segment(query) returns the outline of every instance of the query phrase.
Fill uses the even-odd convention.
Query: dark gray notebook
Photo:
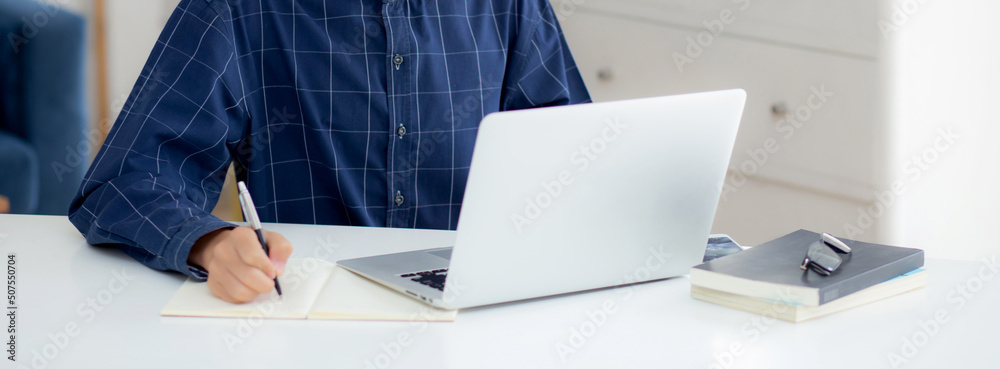
[[[811,294],[815,292],[815,299],[820,305],[883,282],[922,267],[924,263],[924,250],[881,245],[849,240],[840,238],[853,249],[851,255],[840,255],[845,259],[840,267],[829,276],[822,276],[813,271],[804,271],[799,268],[810,244],[818,240],[820,235],[814,232],[800,230],[736,254],[710,261],[694,267],[692,271],[692,285],[743,294],[761,298],[775,298],[775,294],[765,288],[769,284]],[[696,272],[696,269],[710,273]]]

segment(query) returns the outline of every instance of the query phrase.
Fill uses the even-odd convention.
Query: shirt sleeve
[[[210,211],[217,202],[232,157],[230,153],[242,136],[246,121],[239,67],[231,25],[205,0],[182,0],[165,27],[120,114],[84,179],[70,207],[69,218],[91,244],[114,244],[137,260],[154,269],[178,271],[200,280],[207,277],[204,271],[187,263],[191,247],[199,237],[214,230],[234,226],[211,215]]]
[[[514,45],[508,74],[505,78],[504,94],[501,105],[502,110],[511,110],[591,102],[590,96],[574,60],[552,8],[548,1],[542,1],[538,15],[523,38],[518,38]]]

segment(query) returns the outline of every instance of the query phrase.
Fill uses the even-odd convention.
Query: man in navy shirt
[[[228,301],[244,302],[273,289],[272,277],[281,274],[292,247],[281,235],[269,233],[270,259],[264,254],[252,231],[211,216],[230,163],[236,165],[238,178],[247,182],[262,221],[300,223],[447,229],[456,228],[479,121],[490,112],[586,102],[588,94],[547,0],[282,0],[183,0],[168,22],[119,117],[84,180],[69,212],[70,221],[94,244],[114,244],[151,268],[178,271],[207,282],[215,295]]]

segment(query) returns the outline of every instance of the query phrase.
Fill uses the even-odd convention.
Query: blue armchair
[[[0,48],[0,195],[9,197],[12,213],[33,214],[66,215],[73,194],[78,188],[88,165],[90,153],[80,151],[89,149],[84,89],[85,46],[86,42],[85,22],[81,17],[60,9],[55,5],[45,5],[29,0],[0,0],[0,34],[3,38]]]

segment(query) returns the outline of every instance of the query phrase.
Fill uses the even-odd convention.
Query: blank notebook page
[[[454,321],[457,316],[457,310],[443,310],[420,302],[408,296],[337,266],[333,270],[330,279],[320,292],[307,319],[381,320],[410,321]]]
[[[278,296],[276,290],[266,295],[262,295],[247,303],[241,304],[228,303],[212,295],[207,284],[190,280],[186,281],[161,311],[162,316],[215,317],[241,318],[246,317],[261,317],[275,319],[305,319],[320,290],[326,283],[335,265],[326,261],[311,259],[289,259],[284,275],[278,278],[283,291],[283,296]]]
[[[371,320],[418,321],[455,321],[458,310],[444,310],[427,305],[396,291],[367,279],[327,261],[310,258],[289,260],[284,275],[278,278],[284,294],[280,298],[275,291],[244,304],[234,304],[226,302],[212,295],[207,284],[190,280],[186,281],[161,311],[162,316],[209,317],[245,318],[254,317],[277,319]]]

